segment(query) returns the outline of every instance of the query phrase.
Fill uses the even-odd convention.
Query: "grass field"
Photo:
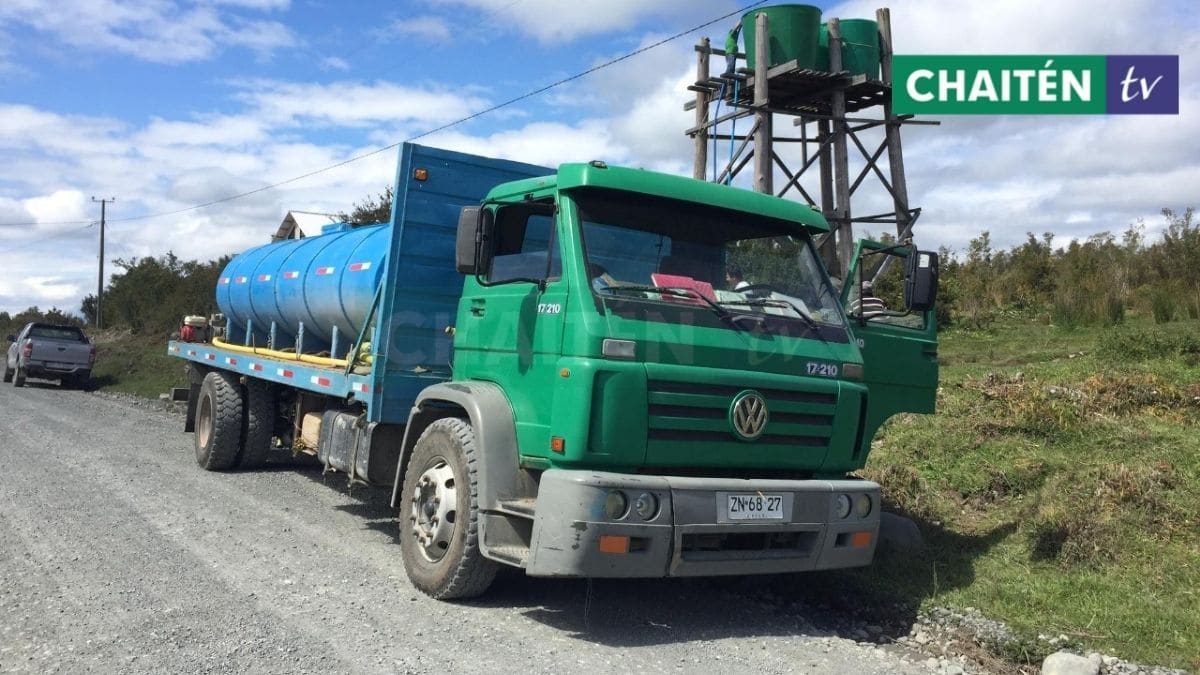
[[[1200,322],[1065,331],[1017,319],[991,332],[950,332],[941,338],[942,372],[936,416],[903,416],[892,421],[878,438],[864,475],[881,482],[892,507],[913,517],[926,535],[928,549],[916,555],[885,551],[871,569],[834,576],[837,585],[885,599],[923,605],[973,606],[1029,636],[1039,633],[1066,634],[1079,646],[1153,664],[1200,669],[1200,350]],[[1030,639],[1028,652],[1005,655],[1035,663],[1046,651]]]
[[[879,605],[975,607],[1026,635],[1066,633],[1078,646],[1148,663],[1200,669],[1200,337],[1200,322],[1132,325],[1118,328],[1063,330],[1015,317],[987,332],[949,331],[940,340],[942,366],[937,415],[897,417],[880,433],[863,475],[881,482],[893,509],[915,518],[929,545],[919,554],[882,550],[876,564],[863,570],[815,575],[819,583],[834,593]],[[95,381],[101,388],[153,397],[185,382],[182,361],[165,356],[166,338],[101,333]],[[1038,662],[1049,649],[1033,639],[1003,655],[1018,661]]]
[[[125,331],[102,331],[90,336],[97,347],[97,359],[93,372],[93,384],[97,389],[135,394],[149,398],[156,398],[163,393],[169,393],[172,387],[186,386],[187,382],[184,370],[184,360],[167,356],[166,349],[168,338],[164,336],[135,335]]]

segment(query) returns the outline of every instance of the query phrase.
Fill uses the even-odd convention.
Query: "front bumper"
[[[527,570],[530,576],[589,577],[646,577],[763,574],[864,566],[872,561],[879,528],[879,485],[863,480],[759,480],[636,475],[557,469],[546,471],[541,478]],[[727,493],[783,495],[785,504],[782,520],[732,520],[726,512]],[[631,502],[644,491],[654,495],[660,505],[656,514],[644,521],[632,511],[616,521],[606,516],[603,501],[611,490],[623,491]],[[867,517],[837,518],[835,500],[837,494],[869,495],[872,507]]]

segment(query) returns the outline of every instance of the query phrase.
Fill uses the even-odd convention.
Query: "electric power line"
[[[754,7],[764,4],[769,0],[759,0],[734,11],[715,18],[567,77],[489,107],[406,139],[356,155],[342,161],[274,183],[240,193],[183,208],[170,211],[113,219],[109,219],[109,223],[148,220],[176,215],[240,199],[292,183],[345,166],[396,148],[406,142],[411,142],[457,126],[512,105],[619,63],[692,33],[734,16],[743,14]],[[18,223],[0,223],[0,226],[22,224]],[[8,253],[11,249],[0,249],[0,253]],[[62,221],[62,224],[76,224],[69,221]]]

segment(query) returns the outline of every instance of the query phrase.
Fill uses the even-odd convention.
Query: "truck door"
[[[903,292],[905,260],[913,249],[909,247],[898,248],[867,240],[861,240],[843,286],[841,299],[864,360],[863,382],[868,386],[868,402],[864,438],[869,439],[887,418],[901,412],[930,413],[934,411],[938,379],[937,339],[935,309],[912,313],[905,309]]]
[[[455,343],[455,376],[486,380],[500,384],[513,406],[520,448],[546,449],[549,445],[550,392],[554,389],[557,362],[560,356],[568,286],[563,274],[554,203],[548,200],[500,206],[496,212],[494,255],[490,268],[483,276],[486,286],[469,277],[465,289]],[[532,280],[545,280],[540,286]]]

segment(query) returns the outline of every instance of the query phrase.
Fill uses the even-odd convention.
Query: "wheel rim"
[[[456,523],[457,492],[453,471],[444,459],[436,459],[420,476],[410,498],[410,517],[412,535],[415,539],[423,556],[430,562],[438,562],[446,555],[454,535]]]
[[[211,398],[207,396],[201,397],[199,409],[197,417],[197,426],[196,431],[201,449],[207,447],[212,433],[212,411]]]

